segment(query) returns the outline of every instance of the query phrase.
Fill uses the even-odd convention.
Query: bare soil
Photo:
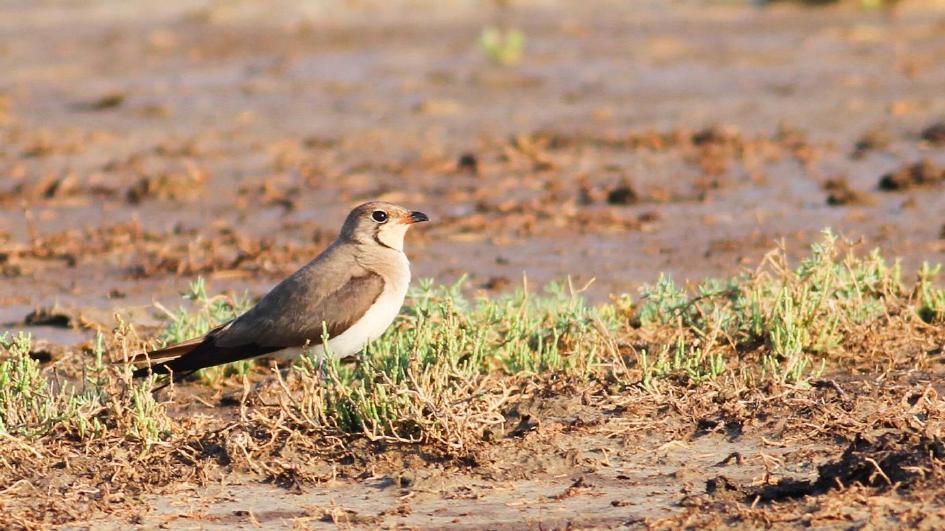
[[[147,332],[161,319],[153,301],[173,308],[190,278],[206,276],[215,292],[231,289],[259,295],[328,244],[350,205],[378,197],[426,211],[435,222],[410,234],[408,248],[416,276],[448,282],[468,272],[471,290],[494,293],[572,276],[594,301],[635,290],[664,271],[681,280],[733,274],[757,264],[778,239],[798,253],[826,226],[898,257],[910,273],[923,261],[945,262],[945,12],[937,1],[903,0],[891,11],[864,11],[845,5],[814,9],[782,4],[763,8],[722,3],[616,2],[414,2],[411,8],[379,2],[305,4],[293,1],[220,3],[99,0],[79,3],[3,2],[0,13],[0,329],[26,329],[43,342],[51,363],[78,351],[118,311]],[[37,488],[49,494],[32,516],[49,524],[191,528],[322,526],[442,528],[757,526],[942,526],[941,341],[902,352],[931,358],[931,369],[857,367],[828,377],[814,391],[789,388],[754,392],[670,383],[657,392],[627,388],[621,398],[591,389],[565,388],[507,413],[509,428],[466,459],[439,459],[416,448],[364,446],[299,460],[321,481],[281,482],[248,467],[170,480],[142,494],[136,514],[104,511],[100,497],[88,507],[56,507],[55,494],[69,480],[38,477],[0,492],[0,508],[20,489]],[[521,28],[527,38],[523,60],[510,68],[493,65],[475,42],[487,25]],[[238,408],[184,385],[177,414],[233,417]]]

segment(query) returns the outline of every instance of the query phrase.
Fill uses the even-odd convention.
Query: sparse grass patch
[[[28,440],[33,440],[49,436],[63,437],[84,441],[121,434],[121,438],[143,443],[145,448],[167,438],[171,430],[171,422],[162,405],[156,401],[152,391],[151,380],[132,381],[128,370],[124,367],[106,365],[103,360],[106,346],[102,335],[98,336],[92,353],[93,361],[85,367],[80,379],[57,374],[48,374],[41,369],[39,362],[30,357],[31,338],[24,334],[13,336],[2,334],[0,340],[0,432]],[[116,346],[120,346],[131,327],[121,324],[114,335]]]
[[[899,262],[889,263],[876,250],[863,257],[850,250],[843,252],[836,236],[827,229],[821,241],[812,245],[810,255],[795,268],[790,268],[784,249],[779,249],[768,254],[755,272],[723,281],[711,279],[696,286],[692,293],[676,287],[670,278],[662,277],[655,285],[643,287],[638,313],[640,327],[644,329],[662,328],[671,330],[675,341],[664,344],[656,361],[643,358],[644,381],[683,369],[696,380],[718,376],[727,367],[736,369],[746,379],[772,377],[782,382],[800,383],[821,373],[831,354],[839,350],[848,336],[866,322],[903,304],[911,304],[903,287]]]
[[[895,315],[903,326],[914,315],[926,323],[939,323],[945,316],[945,291],[934,284],[941,268],[924,266],[913,289],[906,289],[898,262],[889,263],[876,250],[861,257],[827,230],[797,267],[790,267],[783,248],[768,253],[758,270],[725,280],[710,279],[684,290],[666,276],[642,287],[638,299],[623,294],[612,303],[591,307],[571,284],[549,284],[542,293],[532,293],[524,286],[507,297],[466,299],[461,282],[440,287],[427,280],[412,291],[401,319],[353,362],[305,358],[295,365],[290,380],[268,389],[278,394],[284,413],[306,428],[403,441],[440,441],[451,447],[462,447],[472,425],[478,430],[501,420],[500,409],[509,382],[549,378],[588,382],[652,385],[657,380],[670,377],[700,382],[725,376],[749,385],[765,381],[804,385],[841,360],[845,343],[866,324]],[[104,340],[100,339],[78,389],[71,383],[52,385],[29,356],[29,338],[3,339],[8,354],[0,367],[0,407],[7,432],[40,437],[55,425],[82,438],[101,434],[126,418],[125,430],[131,438],[153,444],[170,431],[165,412],[150,394],[150,386],[120,381],[120,375],[103,367]],[[235,317],[249,306],[248,298],[208,297],[203,279],[197,279],[186,294],[196,307],[167,313],[170,322],[158,337],[168,343],[187,340]],[[204,371],[200,380],[215,387],[224,384],[226,375],[248,376],[253,366],[246,362]],[[127,353],[138,341],[131,327],[121,322],[109,342]],[[114,394],[123,395],[127,410],[115,409]]]
[[[128,349],[138,350],[142,345],[128,324],[121,323],[111,334],[97,336],[87,364],[78,372],[60,372],[31,358],[32,340],[26,335],[0,334],[0,500],[4,514],[4,525],[11,528],[43,528],[75,521],[79,514],[88,515],[115,507],[127,508],[144,504],[137,494],[148,487],[187,476],[179,468],[180,444],[180,428],[167,414],[165,404],[157,401],[153,393],[152,380],[131,381],[129,367],[107,363],[105,355],[108,350],[120,359],[129,355]],[[11,505],[15,498],[25,502],[19,505]]]

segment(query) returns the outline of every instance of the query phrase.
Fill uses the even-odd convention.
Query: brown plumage
[[[173,373],[174,379],[179,379],[201,368],[296,349],[308,346],[324,353],[323,333],[327,329],[331,351],[342,357],[359,351],[364,344],[380,335],[400,309],[409,280],[409,265],[402,251],[403,236],[411,223],[428,220],[424,214],[381,202],[373,202],[356,207],[348,217],[338,238],[316,258],[276,286],[248,311],[236,319],[214,329],[204,336],[135,356],[131,363],[146,365],[134,371],[134,377]]]

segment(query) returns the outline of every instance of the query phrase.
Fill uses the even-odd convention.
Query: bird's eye
[[[377,210],[372,213],[371,217],[375,222],[382,223],[386,222],[388,219],[388,215],[385,211]]]

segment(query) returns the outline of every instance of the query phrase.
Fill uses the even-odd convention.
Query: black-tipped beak
[[[424,222],[429,221],[429,217],[425,214],[418,211],[414,211],[410,213],[409,219],[409,223],[413,223]]]

